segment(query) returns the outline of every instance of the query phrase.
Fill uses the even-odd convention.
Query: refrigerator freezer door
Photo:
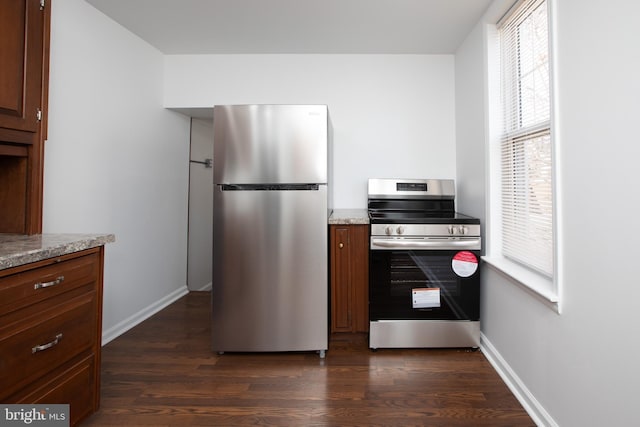
[[[214,183],[221,184],[284,183],[327,183],[327,174],[328,108],[322,105],[243,105],[239,106],[214,106]]]
[[[219,352],[248,351],[289,351],[326,350],[328,345],[327,200],[327,185],[320,185],[317,190],[222,191],[222,186],[214,186],[214,269],[212,299],[212,350]]]

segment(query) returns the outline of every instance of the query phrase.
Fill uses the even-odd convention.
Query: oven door
[[[372,249],[370,251],[369,300],[370,321],[382,320],[415,319],[464,320],[479,320],[480,277],[479,264],[480,251],[467,249]]]

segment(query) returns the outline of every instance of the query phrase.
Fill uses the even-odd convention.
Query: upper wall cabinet
[[[46,136],[49,48],[50,0],[0,0],[0,166],[0,204],[2,208],[0,215],[0,233],[12,233],[33,234],[41,232],[42,216],[42,197],[43,153]]]
[[[0,97],[0,126],[6,130],[26,131],[32,133],[37,133],[43,114],[42,100],[44,39],[43,35],[45,24],[45,4],[37,0],[1,0],[0,5],[0,29],[2,36],[0,40]],[[17,142],[34,142],[28,135],[16,136]]]

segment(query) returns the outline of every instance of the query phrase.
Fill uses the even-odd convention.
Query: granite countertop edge
[[[115,242],[115,234],[40,234],[32,235],[0,234],[0,270],[11,268],[88,249],[105,245],[105,244]]]
[[[368,213],[366,209],[334,209],[330,216],[328,221],[330,225],[349,225],[354,224],[369,225],[369,220]]]

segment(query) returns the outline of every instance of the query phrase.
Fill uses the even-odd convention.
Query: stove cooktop
[[[369,211],[370,222],[376,224],[445,224],[449,223],[458,224],[479,224],[480,222],[478,218],[471,217],[457,212],[447,213],[437,212],[401,211],[389,212]]]
[[[375,224],[480,224],[479,219],[456,212],[455,207],[455,188],[453,180],[418,179],[369,179],[368,186],[368,208],[370,223]]]

